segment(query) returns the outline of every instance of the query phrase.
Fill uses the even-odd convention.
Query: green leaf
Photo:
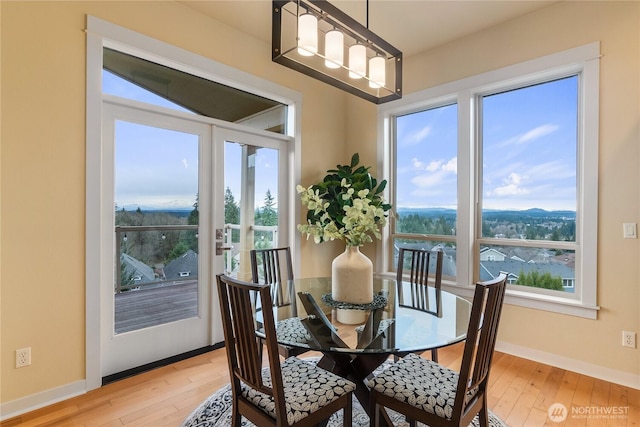
[[[355,152],[351,159],[351,166],[352,168],[356,166],[359,162],[359,154]]]

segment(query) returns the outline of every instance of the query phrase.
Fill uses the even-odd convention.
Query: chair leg
[[[379,427],[380,425],[380,412],[382,408],[379,404],[375,404],[372,416],[373,417],[370,421],[370,427]]]
[[[241,427],[241,424],[242,416],[237,412],[235,408],[233,410],[231,424],[232,427]]]
[[[437,363],[438,361],[438,351],[437,349],[433,349],[431,352],[431,357],[432,361]]]
[[[343,426],[346,427],[352,427],[352,398],[351,394],[348,398],[348,402],[343,410]]]
[[[479,424],[480,427],[489,427],[487,402],[486,391],[483,397],[483,404],[478,414]]]

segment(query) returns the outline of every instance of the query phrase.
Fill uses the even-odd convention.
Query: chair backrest
[[[290,247],[279,247],[281,248],[263,249],[254,249],[250,251],[250,255],[252,275],[252,282],[271,285],[271,295],[273,303],[277,306],[284,306],[290,304],[295,304],[295,293],[289,281],[294,279]]]
[[[507,274],[501,273],[497,278],[489,281],[481,282],[476,284],[467,334],[459,376],[454,413],[461,413],[465,407],[471,405],[486,392],[490,367],[495,347],[497,334],[507,283]],[[475,392],[475,398],[465,402],[467,395]]]
[[[396,279],[398,286],[398,293],[400,305],[437,313],[441,311],[441,290],[443,259],[443,252],[439,250],[435,252],[423,249],[399,248],[399,252]],[[435,288],[435,305],[430,303],[428,288],[430,284]],[[408,286],[409,295],[407,295],[402,282]],[[430,278],[430,271],[431,267],[435,267],[433,270],[433,279]],[[407,268],[410,272],[406,278],[404,273]]]
[[[262,322],[265,336],[265,345],[267,350],[272,383],[272,388],[265,385],[262,378],[262,359],[257,357],[259,344],[256,338],[256,324],[252,307],[252,299],[257,294],[263,304],[271,305],[270,286],[240,281],[219,273],[217,277],[218,291],[221,310],[226,350],[231,378],[232,390],[235,400],[241,395],[241,381],[253,388],[273,397],[276,405],[276,413],[286,414],[282,378],[274,319],[272,310],[264,310]]]

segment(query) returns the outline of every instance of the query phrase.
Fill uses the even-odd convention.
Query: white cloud
[[[446,163],[440,160],[431,162],[427,165],[415,158],[411,160],[413,164],[418,170],[428,172],[428,173],[416,175],[411,181],[416,187],[423,188],[434,187],[438,186],[448,177],[457,173],[457,158],[455,157],[446,162]]]
[[[495,196],[500,197],[529,194],[529,191],[522,186],[522,178],[518,173],[512,172],[503,181],[503,185],[495,188],[494,190],[486,192],[488,196]]]
[[[537,127],[533,129],[518,137],[517,140],[518,143],[522,143],[529,142],[550,134],[556,131],[560,126],[550,124],[546,124]]]
[[[414,145],[419,143],[429,136],[432,130],[430,126],[425,126],[424,128],[420,129],[404,138],[403,139],[403,143],[406,145]]]
[[[185,169],[188,169],[188,162],[186,158],[183,158],[182,161],[183,164]]]

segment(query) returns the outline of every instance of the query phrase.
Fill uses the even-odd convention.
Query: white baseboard
[[[498,351],[556,367],[596,378],[624,386],[640,390],[640,373],[636,374],[627,372],[620,371],[553,354],[504,342],[498,341],[495,348]]]
[[[616,370],[541,351],[504,342],[498,341],[496,345],[496,350],[502,352],[567,370],[636,389],[640,389],[640,375]],[[86,382],[82,380],[22,398],[0,404],[0,422],[4,420],[86,393]]]
[[[78,396],[87,392],[85,379],[72,383],[51,389],[22,398],[0,404],[0,421],[21,415],[34,410]]]

